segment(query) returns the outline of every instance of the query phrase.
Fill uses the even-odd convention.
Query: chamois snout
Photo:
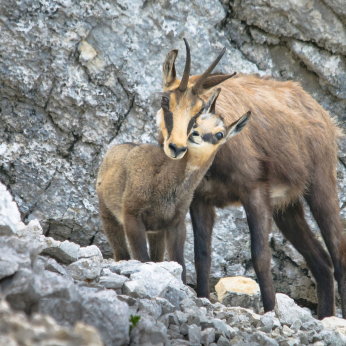
[[[186,152],[187,148],[186,146],[180,147],[179,147],[175,144],[174,143],[170,143],[169,146],[170,151],[171,151],[173,159],[174,158],[180,158],[180,156]]]

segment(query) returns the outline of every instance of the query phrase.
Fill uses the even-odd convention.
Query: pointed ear
[[[203,84],[198,94],[201,95],[202,95],[209,92],[223,82],[235,76],[236,74],[236,72],[232,73],[234,74],[222,75],[213,75],[208,77]]]
[[[240,118],[229,126],[227,131],[226,140],[228,140],[228,139],[242,131],[247,124],[251,117],[251,111],[249,111]]]
[[[166,90],[172,84],[177,80],[176,76],[175,61],[178,54],[178,50],[171,50],[167,55],[165,60],[163,64],[163,82],[164,90]]]
[[[208,101],[204,111],[204,113],[208,113],[215,114],[215,109],[216,101],[221,91],[221,88],[218,88],[211,96]]]

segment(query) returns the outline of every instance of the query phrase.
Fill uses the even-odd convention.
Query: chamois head
[[[201,158],[206,160],[216,152],[220,145],[224,144],[229,139],[243,130],[250,118],[251,110],[246,113],[236,121],[229,125],[225,125],[223,118],[215,113],[215,105],[221,89],[217,89],[209,99],[201,114],[197,119],[188,138],[188,151],[193,153],[196,149],[200,153]]]
[[[173,50],[169,52],[163,65],[163,77],[164,93],[162,94],[161,107],[157,115],[157,121],[161,129],[164,141],[164,150],[167,156],[174,159],[181,159],[184,155],[187,149],[187,141],[193,126],[198,118],[202,113],[206,105],[201,96],[209,92],[219,84],[235,75],[235,73],[230,75],[217,75],[209,76],[222,57],[225,52],[225,48],[205,72],[201,75],[190,78],[191,59],[189,46],[187,40],[184,39],[186,47],[186,62],[184,72],[181,81],[176,78],[175,61],[179,50]]]

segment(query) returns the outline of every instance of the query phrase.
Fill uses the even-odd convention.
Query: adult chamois
[[[197,296],[209,297],[208,281],[211,262],[211,238],[215,217],[214,207],[223,208],[233,203],[241,203],[245,210],[250,231],[252,260],[260,287],[265,311],[273,310],[275,303],[275,294],[270,269],[270,251],[268,239],[273,219],[284,235],[303,256],[317,283],[318,305],[318,317],[322,319],[335,313],[334,300],[333,267],[342,303],[343,318],[346,318],[346,289],[345,285],[346,241],[342,234],[342,227],[339,216],[336,173],[337,159],[337,137],[340,132],[327,112],[297,83],[290,81],[284,82],[253,76],[211,74],[224,53],[225,49],[202,75],[190,76],[191,59],[189,46],[185,39],[187,57],[183,76],[181,81],[176,77],[175,60],[179,51],[173,50],[169,52],[163,65],[163,89],[169,99],[169,107],[163,104],[157,115],[161,122],[161,142],[167,156],[176,159],[183,159],[190,123],[203,108],[210,92],[217,86],[222,90],[215,109],[222,115],[227,125],[251,109],[252,120],[245,130],[219,150],[212,165],[196,191],[190,209],[194,234],[195,264],[197,275]],[[305,221],[302,198],[306,200],[319,227],[328,250],[328,255]]]
[[[203,109],[198,115],[198,119],[189,130],[187,144],[188,151],[184,157],[179,161],[168,158],[160,147],[148,144],[144,145],[136,145],[129,143],[113,146],[107,153],[100,167],[97,180],[97,191],[101,216],[105,233],[114,251],[115,260],[129,260],[130,256],[126,243],[125,234],[129,242],[134,258],[144,262],[151,260],[157,262],[164,261],[165,243],[170,260],[176,261],[183,266],[182,279],[186,284],[186,272],[184,260],[184,245],[186,236],[185,219],[195,190],[210,166],[219,147],[244,128],[250,117],[250,111],[231,124],[226,127],[221,117],[215,114],[215,102],[220,92],[219,88],[213,94]],[[162,107],[168,110],[168,98],[163,96]],[[148,236],[150,251],[150,259],[147,250],[146,235]]]

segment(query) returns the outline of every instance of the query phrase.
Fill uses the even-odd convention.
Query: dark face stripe
[[[214,145],[218,143],[219,142],[212,133],[206,133],[208,134],[203,134],[201,137],[204,142],[206,142],[210,143]]]
[[[163,109],[164,115],[164,120],[165,124],[168,134],[168,138],[169,138],[173,129],[173,113],[171,111]]]
[[[195,125],[197,118],[201,115],[205,108],[205,103],[203,99],[202,102],[202,106],[199,112],[194,116],[190,119],[187,130],[187,134],[188,136],[193,126],[194,125]]]
[[[195,123],[196,119],[196,117],[194,117],[190,119],[187,129],[187,134],[188,136],[192,128]]]

